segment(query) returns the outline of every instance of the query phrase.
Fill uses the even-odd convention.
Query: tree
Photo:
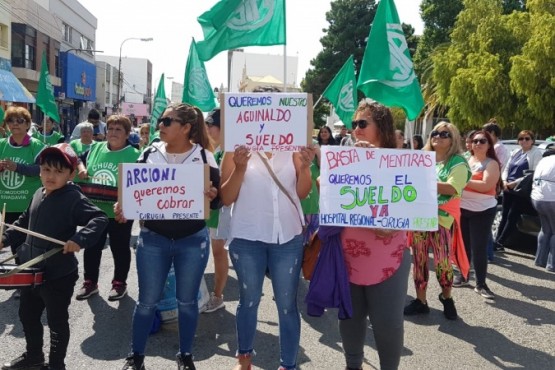
[[[529,111],[536,124],[535,129],[552,129],[555,122],[555,111],[553,107],[555,100],[555,10],[552,0],[529,0],[528,5],[530,13],[530,27],[528,31],[530,37],[522,49],[522,53],[511,58],[512,66],[510,71],[511,87],[519,98],[525,101]]]
[[[357,75],[360,68],[371,26],[377,9],[376,0],[337,0],[332,2],[330,11],[326,13],[326,19],[329,24],[328,28],[324,29],[325,35],[320,39],[323,49],[311,62],[312,67],[308,70],[301,84],[302,90],[313,94],[314,102],[318,99],[350,55],[354,54],[355,68]],[[402,27],[412,56],[417,46],[419,38],[414,33],[414,28],[408,24],[403,24]],[[329,114],[329,106],[325,104],[319,104],[314,111],[314,120],[317,127],[325,124],[324,116]]]
[[[457,16],[463,8],[463,4],[462,0],[423,0],[420,6],[421,16],[424,23],[424,29],[423,34],[419,42],[417,50],[414,56],[414,61],[416,72],[420,76],[426,66],[424,66],[431,52],[440,45],[450,42],[450,34],[454,26]]]
[[[317,100],[350,55],[354,55],[356,72],[359,71],[363,56],[370,27],[377,8],[376,2],[372,0],[336,0],[331,3],[331,9],[326,14],[326,19],[329,24],[328,28],[324,29],[325,35],[320,39],[323,49],[311,62],[312,68],[308,70],[301,84],[302,90],[312,93],[315,101]],[[323,116],[329,114],[329,106],[320,103],[314,111],[314,119],[316,127],[325,124]]]
[[[440,103],[449,106],[448,117],[458,125],[460,129],[465,129],[480,126],[490,118],[495,116],[501,125],[505,126],[514,121],[525,123],[530,129],[537,125],[525,100],[512,91],[509,73],[511,69],[511,58],[519,54],[529,37],[530,13],[515,11],[510,14],[505,14],[500,0],[464,0],[464,9],[459,15],[451,35],[451,44],[444,53],[437,53],[432,56],[433,68],[433,79],[437,85],[437,95]]]

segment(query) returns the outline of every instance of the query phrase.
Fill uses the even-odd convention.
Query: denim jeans
[[[537,249],[535,259],[535,263],[537,266],[546,267],[547,270],[551,272],[555,272],[555,202],[551,201],[541,201],[531,200],[539,215],[541,224],[541,228],[538,237]]]
[[[254,353],[254,340],[257,323],[257,316],[266,269],[268,269],[271,279],[273,291],[278,312],[279,324],[280,358],[280,365],[288,369],[295,369],[300,339],[300,317],[297,305],[297,295],[303,251],[302,236],[298,235],[288,242],[283,244],[274,244],[242,239],[233,239],[229,247],[230,256],[237,275],[240,288],[240,298],[236,314],[236,326],[238,342],[238,354]]]
[[[201,281],[209,256],[209,240],[207,227],[194,234],[177,240],[173,240],[145,228],[140,232],[140,241],[137,248],[136,259],[139,293],[138,299],[133,316],[132,352],[139,354],[144,354],[147,340],[155,315],[156,308],[162,294],[170,267],[173,263],[176,280],[176,297],[178,305],[179,337],[180,353],[192,353],[192,346],[198,320],[198,308],[197,297]]]

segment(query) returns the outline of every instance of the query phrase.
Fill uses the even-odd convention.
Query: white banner
[[[435,152],[389,149],[323,146],[321,152],[320,199],[320,225],[413,230],[438,230],[438,208]]]
[[[124,163],[119,166],[119,201],[122,207],[125,218],[130,219],[153,220],[174,219],[207,219],[209,215],[209,202],[204,193],[209,187],[209,167],[205,164],[177,164],[173,165],[151,164],[136,164]]]
[[[223,121],[221,126],[222,130],[223,144],[224,151],[228,152],[233,151],[239,146],[243,145],[254,151],[265,151],[269,152],[286,151],[297,151],[302,147],[312,143],[312,95],[304,93],[224,93],[221,104]]]

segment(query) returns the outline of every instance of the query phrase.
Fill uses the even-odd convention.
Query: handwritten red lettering
[[[330,170],[334,169],[341,166],[345,166],[354,163],[360,162],[357,150],[355,149],[351,149],[347,150],[344,150],[336,152],[332,152],[330,151],[326,152],[326,159],[328,163]]]

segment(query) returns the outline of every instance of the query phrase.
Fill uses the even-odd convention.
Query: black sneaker
[[[480,286],[477,285],[474,290],[476,293],[480,294],[483,298],[488,299],[495,299],[495,295],[493,293],[488,287],[486,284],[484,284]]]
[[[415,299],[411,301],[411,303],[404,308],[404,315],[410,316],[411,315],[422,314],[426,314],[430,312],[430,310],[427,303],[422,303],[419,299]]]
[[[176,358],[177,363],[178,367],[178,370],[196,370],[195,366],[193,362],[193,358],[191,354],[184,355],[182,354],[178,354]]]
[[[120,300],[125,297],[126,293],[127,295],[126,283],[113,280],[112,284],[112,288],[110,292],[109,293],[108,300],[111,301],[115,301]]]
[[[83,300],[87,299],[93,295],[98,293],[98,287],[97,283],[96,283],[91,280],[85,280],[82,286],[79,290],[76,295],[76,299],[79,300]]]
[[[27,353],[23,353],[22,355],[8,363],[4,364],[1,369],[4,370],[41,370],[44,365],[44,355],[42,355],[31,357]]]
[[[444,308],[444,315],[447,319],[452,320],[456,320],[458,316],[457,311],[455,307],[454,301],[451,296],[451,298],[444,298],[442,294],[440,292],[439,297],[439,301],[443,304]]]
[[[454,277],[452,286],[455,287],[462,287],[469,286],[470,284],[469,280],[465,279],[462,275],[458,274]]]
[[[132,354],[130,354],[126,359],[126,361],[122,370],[144,370],[146,369],[144,365],[144,355]]]
[[[494,243],[493,247],[494,251],[498,252],[502,252],[506,250],[505,249],[504,245],[498,242],[494,242]]]

